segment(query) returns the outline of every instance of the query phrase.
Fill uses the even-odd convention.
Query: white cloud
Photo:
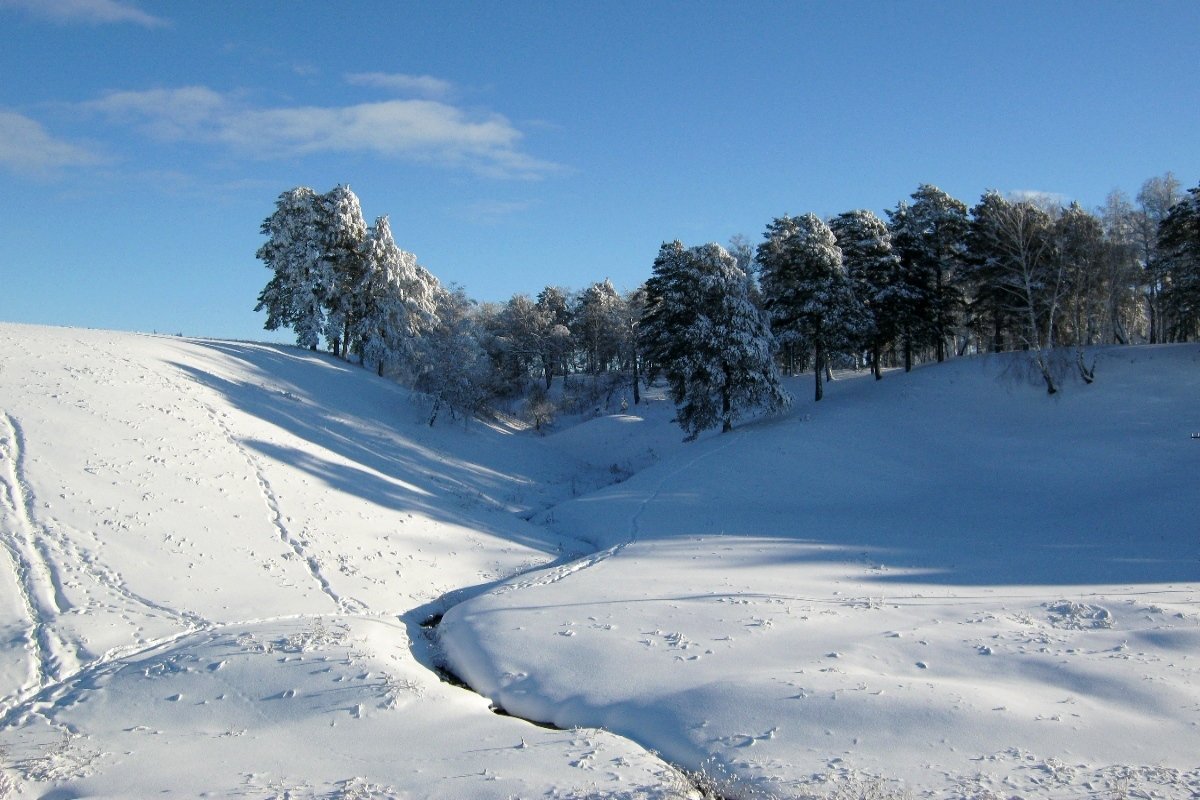
[[[400,93],[414,93],[429,97],[444,97],[450,94],[454,88],[452,82],[426,75],[417,76],[404,74],[372,72],[373,73],[354,73],[343,76],[348,84],[384,89]]]
[[[117,92],[83,105],[85,109],[105,114],[115,122],[133,124],[155,138],[168,141],[189,141],[224,144],[239,152],[262,158],[329,152],[358,152],[466,168],[487,176],[532,178],[559,170],[557,166],[522,153],[518,147],[523,135],[503,116],[496,114],[470,114],[455,106],[435,100],[393,100],[339,107],[308,106],[262,109],[250,108],[236,97],[224,95],[202,86],[134,92]]]
[[[0,166],[15,172],[31,174],[45,174],[65,167],[86,166],[101,163],[104,159],[87,149],[53,137],[37,122],[16,112],[0,110]]]
[[[0,0],[0,8],[17,8],[43,18],[62,23],[84,23],[88,24],[131,23],[150,28],[155,27],[164,27],[170,25],[166,20],[143,11],[130,3],[117,0]]]

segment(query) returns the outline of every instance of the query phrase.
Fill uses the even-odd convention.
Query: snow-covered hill
[[[788,415],[684,446],[662,400],[546,436],[485,424],[426,426],[426,401],[356,367],[295,348],[1,324],[0,345],[0,797],[164,796],[329,797],[683,797],[687,785],[650,750],[715,777],[729,796],[818,796],[851,784],[947,796],[1109,796],[1124,789],[1184,798],[1200,787],[1200,525],[1196,524],[1200,349],[1188,346],[1102,352],[1094,387],[1071,386],[1055,399],[1005,377],[1002,361],[962,361],[874,381],[840,380],[819,406],[799,401]],[[489,700],[439,680],[425,620],[449,608],[436,636],[455,670],[509,712],[565,727],[556,731],[490,712]]]
[[[560,538],[519,519],[593,480],[606,479],[538,439],[480,425],[428,427],[426,403],[360,369],[291,348],[0,324],[0,524],[5,552],[0,557],[0,787],[14,786],[16,796],[221,796],[498,798],[603,793],[639,795],[671,780],[664,765],[640,748],[601,731],[549,731],[489,712],[487,700],[438,680],[421,624],[445,592],[476,586],[557,557]]]

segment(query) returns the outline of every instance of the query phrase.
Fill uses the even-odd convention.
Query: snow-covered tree
[[[269,240],[257,250],[257,255],[275,274],[260,294],[256,310],[266,310],[268,315],[265,326],[269,331],[288,326],[296,332],[298,345],[315,349],[323,335],[336,355],[348,356],[352,343],[350,333],[362,311],[362,298],[356,293],[362,282],[366,229],[358,199],[348,187],[339,186],[322,196],[305,186],[283,192],[277,200],[275,212],[262,223],[261,231]]]
[[[840,214],[830,222],[830,227],[842,252],[842,262],[856,295],[866,306],[872,323],[867,339],[873,373],[877,380],[881,378],[881,357],[901,333],[905,310],[918,303],[921,295],[919,288],[906,283],[900,269],[900,261],[892,246],[890,233],[885,223],[869,210],[856,210]]]
[[[1164,286],[1163,293],[1163,306],[1171,320],[1170,339],[1183,341],[1200,336],[1200,185],[1188,190],[1187,195],[1172,207],[1159,227],[1158,245],[1163,263]]]
[[[931,184],[921,184],[911,196],[912,203],[901,202],[896,209],[888,212],[894,247],[901,260],[905,282],[920,289],[922,307],[907,315],[907,323],[913,327],[906,333],[905,367],[911,368],[912,345],[919,343],[933,347],[938,362],[945,360],[947,353],[946,345],[955,335],[963,303],[960,269],[964,261],[968,223],[966,205]],[[925,323],[917,328],[918,321]]]
[[[326,304],[336,290],[336,280],[329,263],[323,256],[320,245],[322,218],[319,196],[309,187],[296,187],[280,194],[274,213],[262,222],[261,231],[268,239],[255,254],[274,274],[259,295],[255,311],[267,310],[266,330],[288,327],[295,331],[297,345],[315,350],[326,327]]]
[[[548,390],[555,374],[565,376],[570,368],[570,362],[573,356],[573,342],[570,327],[572,323],[571,309],[567,291],[559,287],[547,286],[537,295],[536,304],[541,313],[549,320],[551,327],[551,335],[547,340],[545,377]]]
[[[764,303],[774,333],[781,343],[798,346],[812,351],[815,377],[815,400],[823,398],[823,380],[830,354],[854,350],[870,329],[870,319],[866,309],[856,297],[842,264],[842,253],[830,228],[812,213],[799,217],[781,216],[767,226],[764,242],[758,246],[757,252]]]
[[[677,240],[662,245],[653,265],[652,274],[645,284],[645,310],[638,330],[639,346],[647,366],[646,375],[647,381],[652,381],[672,363],[682,358],[686,349],[684,339],[679,333],[689,325],[696,312],[688,293],[694,283],[691,253]]]
[[[1113,190],[1107,197],[1099,215],[1104,234],[1105,246],[1105,273],[1108,290],[1104,339],[1106,343],[1127,344],[1140,335],[1146,321],[1145,307],[1139,290],[1141,267],[1138,259],[1134,217],[1136,213],[1132,203],[1122,190]]]
[[[1014,330],[1022,349],[1028,351],[1050,394],[1057,392],[1057,383],[1050,362],[1059,318],[1067,292],[1066,271],[1057,253],[1052,221],[1048,213],[1029,201],[1012,202],[993,192],[988,192],[973,210],[971,237],[972,251],[978,263],[977,278],[997,300],[1014,323]]]
[[[356,344],[352,339],[352,333],[364,311],[365,299],[359,293],[365,268],[364,259],[367,229],[358,197],[347,186],[339,185],[319,198],[320,220],[318,246],[327,272],[333,276],[334,286],[326,301],[325,336],[335,354],[347,359]]]
[[[570,347],[570,331],[557,321],[550,307],[530,299],[527,295],[514,295],[488,322],[493,336],[492,358],[501,381],[514,390],[521,388],[518,384],[535,371],[544,379],[546,389],[550,388],[555,372],[561,361],[562,352]]]
[[[417,339],[432,330],[436,321],[438,283],[432,275],[418,264],[416,256],[399,248],[394,241],[388,218],[382,215],[367,232],[363,256],[363,270],[359,283],[353,290],[358,311],[350,334],[365,364],[374,367],[382,377],[386,370],[410,369],[416,360]]]
[[[1069,340],[1074,346],[1076,367],[1080,378],[1089,384],[1094,380],[1094,365],[1086,364],[1085,347],[1095,344],[1100,338],[1105,324],[1109,294],[1107,283],[1107,248],[1100,220],[1073,202],[1054,218],[1052,234],[1055,241],[1055,256],[1061,264],[1065,286],[1060,340]]]
[[[1162,303],[1164,289],[1166,263],[1161,257],[1159,245],[1159,230],[1173,207],[1182,199],[1181,184],[1169,171],[1163,176],[1150,178],[1144,182],[1136,197],[1138,206],[1134,216],[1134,232],[1139,258],[1143,272],[1143,290],[1149,317],[1149,343],[1166,342]]]
[[[472,316],[472,304],[460,287],[437,287],[435,322],[432,330],[417,340],[415,388],[429,395],[433,401],[428,424],[432,427],[445,407],[453,414],[469,415],[478,411],[486,400],[489,372],[488,357],[479,340],[479,333]]]
[[[607,372],[617,364],[622,353],[626,350],[625,341],[628,335],[628,312],[623,299],[609,280],[605,280],[591,285],[581,293],[573,315],[572,331],[585,359],[584,370],[590,374]]]
[[[648,359],[665,373],[677,411],[677,421],[692,441],[704,430],[721,424],[723,432],[731,430],[735,420],[755,407],[775,411],[788,403],[774,361],[774,340],[764,314],[750,301],[748,276],[721,245],[712,244],[686,249],[678,241],[663,245],[646,286],[646,309],[639,328],[641,346]]]

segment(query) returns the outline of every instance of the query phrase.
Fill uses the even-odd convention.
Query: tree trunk
[[[1090,384],[1094,382],[1094,373],[1095,363],[1090,368],[1085,364],[1084,353],[1082,348],[1076,348],[1077,366],[1080,376],[1086,384]]]
[[[824,353],[819,343],[815,348],[815,355],[814,359],[815,365],[815,401],[820,401],[823,397],[823,385],[822,381],[824,369]]]
[[[940,262],[936,269],[935,310],[936,359],[939,364],[945,361],[945,331],[941,304],[943,300],[943,277]]]
[[[876,380],[881,380],[882,377],[880,359],[881,361],[881,349],[878,343],[876,343],[873,348],[871,353],[872,371]]]
[[[633,392],[634,404],[636,405],[640,403],[639,377],[639,361],[636,351],[633,357]]]
[[[724,371],[725,375],[725,382],[721,389],[722,401],[722,413],[723,419],[722,434],[731,431],[733,427],[731,409],[731,390],[730,385],[732,378],[729,368],[725,367]]]

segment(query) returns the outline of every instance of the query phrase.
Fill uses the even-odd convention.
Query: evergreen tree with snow
[[[720,425],[723,433],[731,430],[735,420],[755,408],[777,411],[788,403],[774,361],[775,342],[764,314],[751,302],[748,276],[721,245],[712,244],[686,249],[678,241],[663,245],[646,288],[646,308],[639,329],[642,352],[665,373],[677,411],[676,420],[686,433],[686,440],[694,440],[702,431]]]
[[[823,396],[823,380],[830,355],[854,349],[870,330],[870,320],[867,310],[855,295],[842,263],[842,253],[830,228],[812,213],[799,217],[781,216],[767,226],[764,242],[759,245],[757,252],[764,303],[775,336],[783,343],[810,350],[814,356],[815,398],[818,402]]]
[[[966,205],[931,184],[921,184],[911,196],[912,203],[900,203],[895,210],[888,212],[894,247],[900,257],[906,282],[919,289],[921,307],[908,316],[906,369],[910,369],[913,345],[920,344],[932,347],[939,363],[947,357],[947,345],[955,336],[963,305],[961,268],[964,261],[968,223]]]
[[[327,326],[326,308],[338,287],[329,261],[323,257],[320,242],[323,223],[320,198],[311,188],[297,187],[282,193],[277,200],[274,213],[262,222],[261,231],[268,239],[255,254],[274,274],[259,295],[255,311],[267,310],[266,330],[288,327],[295,331],[298,346],[315,350]]]
[[[995,222],[1002,214],[1009,202],[998,193],[989,189],[970,211],[967,256],[964,263],[964,275],[971,294],[969,305],[973,329],[983,350],[997,353],[1012,349],[1018,345],[1020,320],[1009,293],[1004,288],[1003,275],[1007,268],[1002,254],[996,246]]]
[[[364,364],[373,367],[381,377],[386,371],[412,367],[416,360],[417,340],[434,328],[438,285],[435,278],[417,263],[416,256],[399,248],[394,241],[388,218],[382,215],[368,231],[363,254],[363,269],[359,282],[353,289],[357,310],[350,333]]]
[[[549,324],[549,335],[545,340],[544,359],[546,388],[549,389],[555,374],[564,376],[568,373],[573,355],[574,344],[570,327],[573,321],[569,302],[566,290],[553,286],[546,286],[536,297],[536,306]]]
[[[881,379],[881,356],[890,348],[901,332],[905,308],[919,301],[919,289],[903,281],[899,259],[892,246],[890,233],[885,223],[869,210],[855,210],[840,214],[829,223],[842,254],[842,263],[856,295],[866,307],[871,319],[871,325],[866,338],[873,373],[876,379]]]
[[[267,310],[266,330],[290,327],[295,331],[299,346],[315,349],[323,336],[335,354],[347,358],[353,345],[352,334],[363,311],[364,298],[357,294],[363,282],[366,229],[358,199],[348,187],[339,186],[322,196],[305,186],[283,192],[277,200],[275,212],[262,223],[261,232],[269,239],[255,254],[274,274],[259,296],[255,311]]]
[[[333,287],[326,299],[325,337],[336,355],[346,358],[362,343],[354,342],[352,333],[358,326],[359,319],[365,312],[365,298],[359,293],[365,268],[364,257],[367,229],[358,197],[346,186],[340,185],[319,198],[319,234],[317,245],[327,273],[332,276]]]
[[[1158,247],[1164,268],[1163,306],[1171,320],[1167,338],[1177,341],[1185,341],[1200,336],[1200,185],[1189,190],[1184,198],[1171,207],[1158,229]]]
[[[609,371],[618,360],[623,351],[628,329],[628,310],[623,299],[613,286],[610,280],[594,283],[582,292],[574,312],[572,330],[584,356],[586,372],[593,375]]]

